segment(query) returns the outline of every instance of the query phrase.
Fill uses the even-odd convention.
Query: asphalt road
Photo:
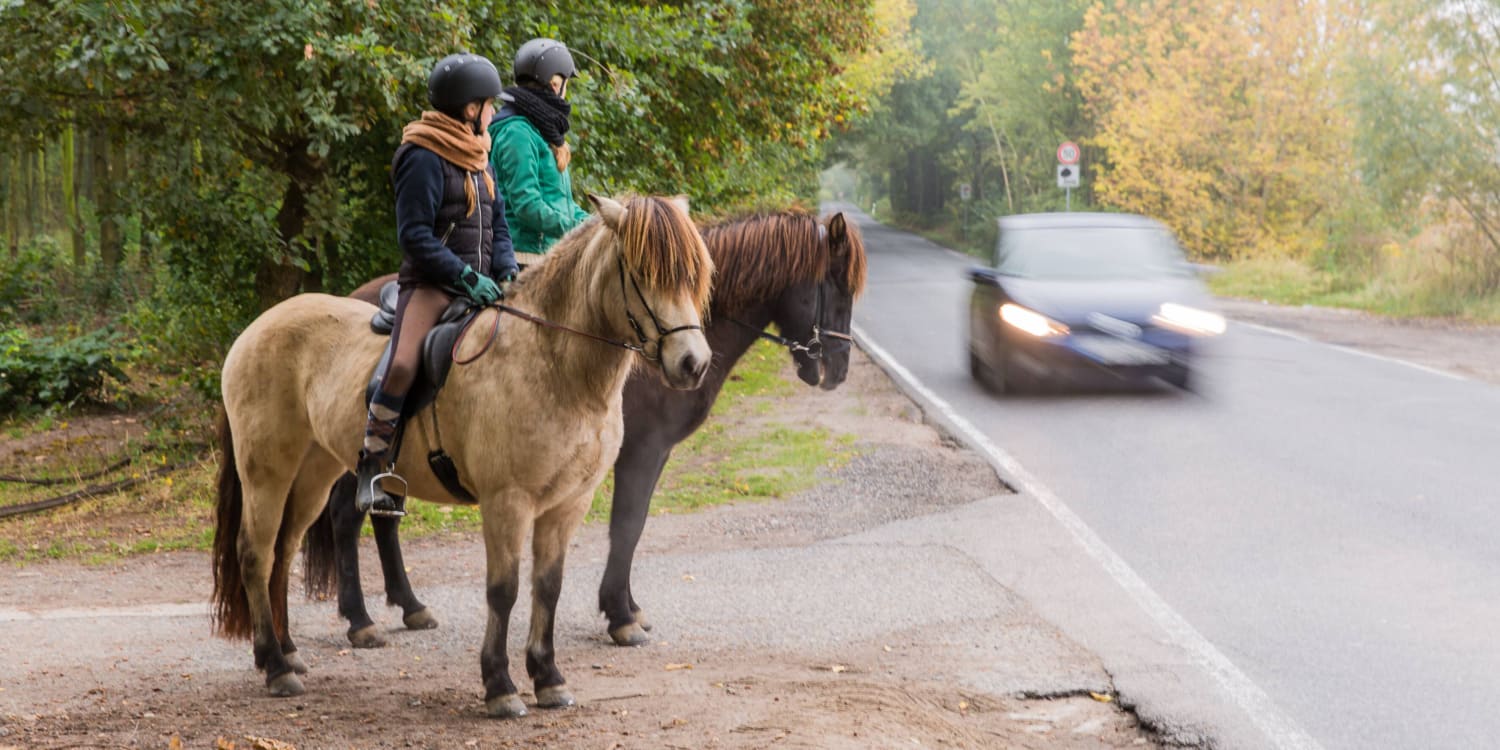
[[[1205,358],[1196,395],[1160,389],[997,398],[983,392],[968,377],[964,348],[969,260],[914,236],[864,220],[862,225],[870,257],[870,284],[854,315],[863,342],[909,375],[932,409],[973,425],[970,443],[988,441],[1004,477],[1047,510],[995,523],[990,572],[1101,657],[1125,700],[1160,722],[1196,728],[1216,744],[1233,747],[1474,748],[1500,745],[1500,712],[1491,701],[1491,680],[1500,668],[1500,467],[1500,389],[1235,323]]]

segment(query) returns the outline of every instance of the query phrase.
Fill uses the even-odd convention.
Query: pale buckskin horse
[[[567,546],[617,453],[623,435],[621,394],[633,364],[630,341],[673,388],[698,387],[712,357],[701,324],[711,285],[712,261],[683,201],[640,197],[621,203],[597,198],[598,215],[559,241],[547,260],[518,279],[505,303],[533,318],[496,320],[497,308],[483,309],[457,350],[453,369],[433,406],[410,420],[396,471],[408,479],[410,495],[434,502],[459,503],[422,461],[439,436],[480,507],[487,559],[486,598],[489,610],[480,656],[487,714],[500,718],[527,713],[509,673],[506,646],[510,612],[518,596],[520,558],[528,530],[533,537],[532,610],[525,662],[539,708],[575,703],[555,662],[554,622]],[[306,666],[289,634],[287,594],[290,563],[335,481],[356,463],[365,419],[364,388],[387,340],[368,329],[374,308],[356,299],[305,293],[263,312],[236,340],[226,357],[221,384],[225,411],[214,554],[214,624],[223,636],[253,639],[254,661],[273,696],[300,695]]]
[[[651,498],[672,449],[702,426],[733,366],[758,338],[765,337],[787,348],[803,381],[830,391],[844,381],[849,366],[851,309],[866,280],[866,254],[858,228],[839,213],[822,220],[799,210],[784,210],[733,218],[705,227],[703,233],[716,269],[711,311],[705,331],[714,358],[701,388],[691,391],[671,390],[650,372],[636,371],[624,390],[624,441],[615,463],[608,562],[599,589],[599,608],[607,616],[609,636],[620,646],[645,644],[650,626],[631,592],[630,576],[634,553],[646,523]],[[310,595],[326,595],[336,582],[339,611],[349,621],[348,638],[356,648],[382,647],[387,643],[367,611],[359,576],[358,544],[364,515],[355,508],[353,477],[348,474],[336,484],[329,503],[307,537],[304,560],[305,580]],[[415,596],[401,560],[397,518],[371,516],[389,604],[400,606],[408,629],[436,628],[437,618]],[[373,301],[387,276],[360,287],[351,296]],[[780,336],[763,331],[773,323]]]

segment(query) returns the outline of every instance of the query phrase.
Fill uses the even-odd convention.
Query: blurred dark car
[[[1194,359],[1202,339],[1223,333],[1225,320],[1213,310],[1212,298],[1198,277],[1198,268],[1187,261],[1168,228],[1155,220],[1130,214],[1072,212],[1005,216],[1000,219],[995,268],[973,268],[968,345],[971,375],[990,390],[1003,394],[1051,383],[1085,383],[1101,374],[1114,378],[1159,378],[1182,389],[1191,387]]]

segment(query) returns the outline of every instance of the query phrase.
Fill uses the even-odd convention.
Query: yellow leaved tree
[[[1349,141],[1352,124],[1341,111],[1337,89],[1337,37],[1344,31],[1344,0],[1113,0],[1094,4],[1071,43],[1080,94],[1097,131],[1085,141],[1103,155],[1095,170],[1095,198],[1105,205],[1154,216],[1168,223],[1196,255],[1221,259],[1305,254],[1325,240],[1320,222],[1352,176]]]

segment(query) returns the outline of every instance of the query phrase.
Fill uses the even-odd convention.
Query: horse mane
[[[716,263],[715,309],[725,314],[736,315],[777,295],[789,287],[802,283],[817,283],[827,277],[832,258],[827,242],[820,235],[820,223],[814,215],[798,208],[771,212],[760,212],[724,220],[703,229],[703,237]],[[856,296],[863,291],[866,277],[866,261],[862,238],[853,223],[845,221],[850,251],[843,280],[845,288]]]
[[[700,314],[707,309],[713,284],[714,265],[698,229],[683,211],[678,210],[665,199],[647,196],[621,201],[627,210],[617,234],[622,246],[621,253],[627,270],[647,292],[670,296],[688,290]],[[587,221],[578,231],[568,233],[548,251],[555,261],[564,256],[582,254],[605,224],[596,216]],[[539,265],[535,271],[539,283],[576,266],[566,262],[547,262]]]

